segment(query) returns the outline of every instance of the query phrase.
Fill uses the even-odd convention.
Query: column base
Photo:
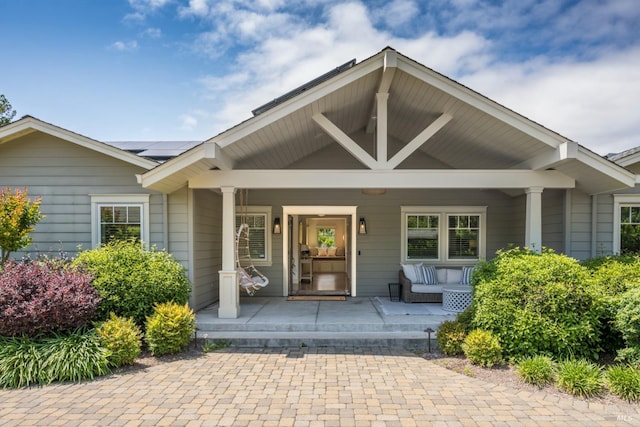
[[[224,270],[219,271],[220,294],[218,314],[218,318],[237,318],[240,316],[239,291],[237,280],[237,272],[233,270],[226,271]]]

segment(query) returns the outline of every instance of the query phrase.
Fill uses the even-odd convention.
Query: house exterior
[[[219,317],[239,317],[242,306],[236,267],[235,234],[238,221],[250,221],[252,262],[271,282],[258,292],[265,296],[287,296],[296,292],[308,272],[303,267],[307,250],[320,259],[315,269],[346,274],[349,296],[386,295],[388,283],[397,281],[399,264],[409,262],[454,266],[470,265],[490,257],[499,249],[509,245],[550,248],[580,259],[621,251],[627,242],[620,232],[640,226],[640,192],[636,186],[640,164],[640,151],[630,151],[607,159],[387,47],[379,53],[357,64],[354,60],[254,111],[253,117],[202,143],[188,143],[173,153],[142,151],[135,143],[105,144],[27,116],[0,129],[0,186],[27,187],[31,196],[43,196],[42,211],[47,217],[35,228],[33,246],[44,251],[63,249],[70,253],[100,244],[110,230],[134,229],[145,242],[167,249],[185,266],[193,286],[191,304],[196,310],[219,300]],[[329,239],[329,248],[320,248]]]

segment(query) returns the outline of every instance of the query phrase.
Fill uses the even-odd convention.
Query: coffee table
[[[472,290],[471,286],[463,285],[448,285],[443,287],[443,310],[455,312],[462,312],[472,303]]]

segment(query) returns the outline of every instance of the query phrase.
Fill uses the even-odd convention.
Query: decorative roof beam
[[[317,113],[311,118],[333,139],[341,145],[359,161],[370,169],[379,169],[376,160],[340,129],[321,113]]]
[[[433,122],[400,150],[393,158],[388,161],[386,165],[388,169],[394,169],[416,151],[429,139],[449,122],[453,118],[450,114],[443,113]]]
[[[213,164],[221,170],[229,170],[233,169],[234,163],[229,156],[227,156],[217,144],[213,142],[204,142],[204,158],[212,161]]]
[[[562,143],[555,149],[544,153],[527,160],[515,166],[514,169],[521,169],[542,170],[552,168],[565,161],[572,159],[576,159],[578,155],[578,144],[574,142],[569,141]]]
[[[388,94],[389,90],[397,68],[397,52],[393,51],[386,51],[384,55],[383,64],[383,72],[377,93],[379,94],[383,93]],[[376,124],[376,120],[380,120],[378,109],[377,100],[373,104],[369,120],[366,129],[366,133],[372,133]]]

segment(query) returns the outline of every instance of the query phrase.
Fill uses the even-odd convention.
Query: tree
[[[23,248],[31,244],[32,239],[29,235],[33,230],[36,224],[44,217],[40,211],[41,198],[38,198],[32,201],[28,198],[27,190],[16,189],[14,193],[8,186],[7,188],[0,190],[0,267],[8,260],[10,253]]]
[[[10,103],[3,94],[0,94],[0,127],[10,123],[13,117],[17,114]]]

